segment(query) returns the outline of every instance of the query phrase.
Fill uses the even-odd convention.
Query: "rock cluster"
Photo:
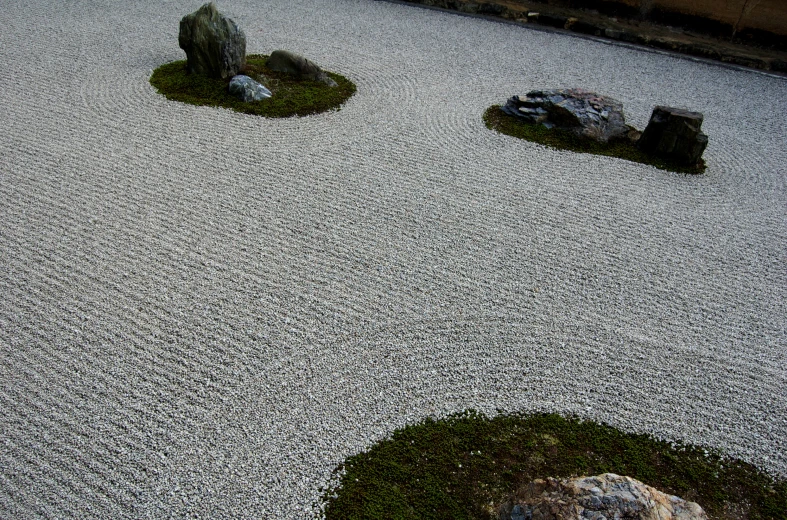
[[[271,91],[261,84],[250,77],[245,75],[236,75],[231,80],[229,84],[229,93],[235,96],[245,102],[258,101],[272,97]]]
[[[189,73],[194,73],[216,78],[230,78],[236,75],[244,67],[246,60],[246,40],[245,35],[235,22],[219,13],[214,3],[209,2],[196,11],[183,17],[180,22],[179,35],[179,45],[187,54],[187,69]]]
[[[573,88],[571,89],[539,90],[529,92],[524,98],[517,96],[511,97],[502,109],[505,113],[520,118],[529,123],[542,124],[548,128],[556,128],[571,131],[581,136],[604,142],[614,139],[639,137],[637,132],[625,123],[622,104],[617,100],[582,89]]]
[[[654,155],[663,157],[679,164],[694,165],[698,163],[708,143],[708,137],[700,130],[704,118],[701,113],[663,106],[655,106],[649,122],[637,144],[642,151]]]
[[[577,519],[600,520],[624,519],[637,520],[707,520],[707,515],[698,504],[662,492],[629,477],[608,473],[603,475],[560,480],[552,478],[532,481],[501,506],[499,519],[504,520],[569,520]]]
[[[266,63],[266,67],[272,70],[284,73],[291,75],[300,80],[308,80],[320,82],[332,87],[339,86],[331,77],[317,65],[304,57],[286,50],[276,50],[271,54]]]

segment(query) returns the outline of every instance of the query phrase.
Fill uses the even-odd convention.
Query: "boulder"
[[[640,149],[647,153],[665,158],[681,165],[694,166],[699,162],[708,142],[708,138],[701,130],[703,115],[698,112],[693,112],[681,109],[663,106],[656,106],[653,111],[649,122],[637,144]]]
[[[180,22],[179,37],[179,45],[187,54],[187,72],[217,78],[230,78],[236,75],[246,64],[246,40],[243,31],[230,19],[220,14],[214,3],[209,2],[196,11],[183,17]]]
[[[539,90],[529,92],[525,97],[513,96],[502,109],[505,113],[523,119],[526,123],[541,124],[548,128],[555,128],[570,131],[580,136],[603,142],[615,139],[632,138],[636,131],[625,123],[622,104],[617,100],[582,89],[575,88],[571,89]]]
[[[244,75],[236,75],[231,80],[228,87],[229,93],[235,96],[245,102],[258,101],[272,97],[272,93],[262,84],[248,76]]]
[[[577,519],[600,520],[623,518],[633,520],[707,520],[707,515],[698,504],[662,492],[629,477],[609,473],[601,475],[558,480],[553,478],[535,480],[521,489],[500,507],[499,516],[500,520],[554,520]]]
[[[266,63],[266,67],[272,70],[284,73],[291,75],[300,80],[308,80],[320,82],[332,87],[338,86],[336,82],[331,78],[321,68],[311,61],[297,54],[284,50],[276,50],[271,54]]]

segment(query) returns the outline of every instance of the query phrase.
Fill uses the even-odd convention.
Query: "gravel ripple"
[[[337,464],[408,423],[465,409],[572,413],[632,431],[716,447],[782,477],[787,476],[787,269],[787,129],[787,82],[779,78],[661,54],[412,7],[364,0],[240,0],[219,6],[247,32],[249,53],[288,48],[354,80],[359,92],[338,112],[285,120],[265,120],[227,111],[168,102],[147,83],[153,68],[184,56],[177,46],[177,21],[197,3],[9,0],[0,11],[0,99],[0,397],[0,518],[310,517],[319,512],[320,490]],[[553,150],[488,131],[480,119],[485,108],[529,89],[583,86],[622,100],[630,122],[643,129],[656,103],[704,112],[708,170],[703,176],[676,175],[625,161]]]

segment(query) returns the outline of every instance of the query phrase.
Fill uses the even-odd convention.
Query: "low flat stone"
[[[582,89],[537,90],[531,91],[525,97],[515,96],[511,97],[502,109],[505,113],[521,118],[528,123],[541,124],[548,128],[556,128],[570,131],[578,135],[602,142],[608,142],[609,140],[627,138],[633,130],[625,121],[622,104],[615,99]]]
[[[267,67],[272,70],[285,73],[293,76],[301,80],[308,80],[320,82],[332,87],[339,85],[323,71],[318,65],[302,56],[285,50],[276,50],[271,54],[266,63]]]
[[[536,480],[523,487],[502,505],[499,512],[499,520],[549,520],[582,519],[599,520],[608,519],[653,520],[707,520],[707,515],[698,504],[662,492],[630,477],[608,473],[602,475],[559,480],[553,478]]]
[[[228,87],[230,93],[245,102],[257,101],[270,98],[273,94],[265,86],[248,76],[244,75],[236,75],[231,80]]]

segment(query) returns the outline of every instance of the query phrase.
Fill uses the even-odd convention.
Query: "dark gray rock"
[[[308,80],[320,82],[332,87],[338,86],[336,82],[331,78],[321,68],[311,61],[297,54],[284,50],[276,50],[271,54],[266,63],[267,67],[272,70],[288,74],[293,76],[300,80]]]
[[[230,19],[220,14],[214,3],[209,2],[196,11],[183,17],[180,22],[179,37],[179,45],[187,54],[187,72],[217,78],[229,78],[236,75],[246,64],[246,40],[243,31]]]
[[[573,132],[578,135],[602,142],[607,142],[613,139],[629,138],[637,131],[625,123],[622,104],[614,99],[581,89],[561,89],[529,92],[524,98],[513,96],[502,109],[506,113],[520,118],[529,123],[543,125],[548,128],[556,128]]]
[[[272,93],[265,86],[248,76],[242,75],[236,75],[231,80],[229,84],[229,92],[240,99],[245,102],[258,101],[272,97]]]
[[[640,149],[644,152],[670,160],[681,165],[694,166],[699,162],[708,142],[708,138],[701,130],[703,115],[698,112],[693,112],[681,109],[663,106],[656,106],[648,124],[637,144]]]

